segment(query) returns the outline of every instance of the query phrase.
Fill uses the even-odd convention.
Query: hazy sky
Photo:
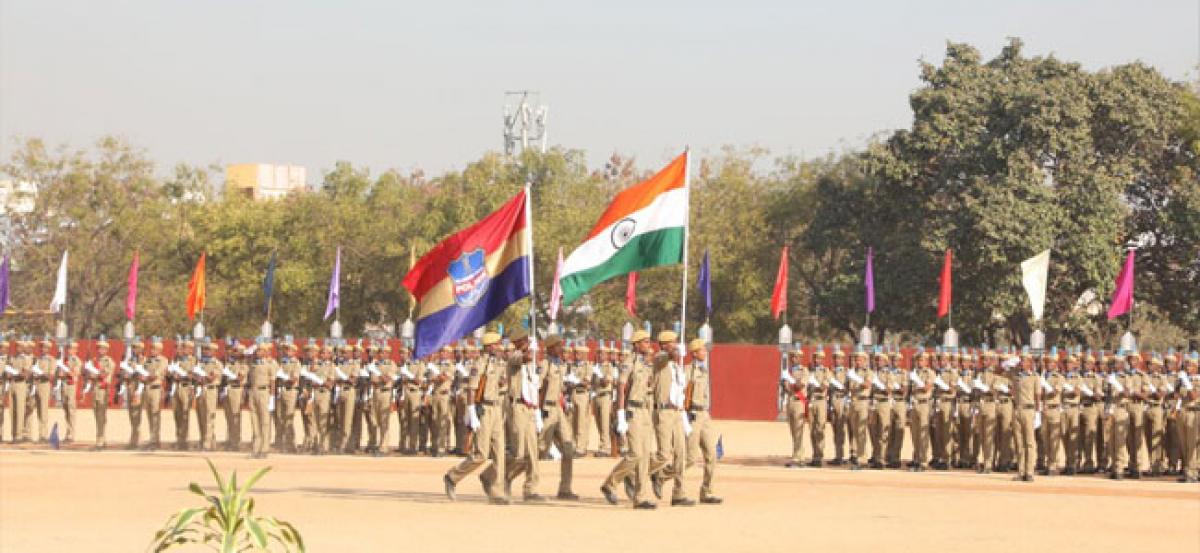
[[[0,134],[7,151],[14,136],[33,136],[83,147],[103,134],[118,134],[146,149],[160,165],[253,162],[293,163],[307,166],[312,183],[338,159],[369,166],[374,174],[388,168],[434,172],[458,167],[501,145],[501,114],[506,89],[537,89],[550,107],[550,142],[587,151],[594,167],[614,151],[637,156],[643,166],[659,164],[688,144],[702,154],[724,145],[768,147],[773,153],[812,156],[859,146],[875,132],[909,125],[907,94],[917,86],[917,60],[941,61],[946,40],[970,42],[992,58],[1010,35],[1023,38],[1029,54],[1054,54],[1094,69],[1141,59],[1174,79],[1192,78],[1200,53],[1200,0],[827,1],[711,1],[499,2],[139,0],[0,0]]]

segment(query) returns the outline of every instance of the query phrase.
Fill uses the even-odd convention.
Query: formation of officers
[[[836,345],[828,355],[823,347],[817,347],[808,366],[798,345],[790,353],[786,368],[781,371],[781,396],[793,442],[791,466],[801,466],[801,450],[806,441],[811,442],[811,466],[823,466],[826,426],[832,427],[834,454],[831,465],[849,464],[852,469],[901,468],[901,450],[907,433],[911,435],[912,453],[909,471],[973,469],[981,473],[1016,471],[1015,480],[1032,481],[1035,470],[1044,475],[1106,474],[1113,479],[1177,475],[1180,482],[1197,483],[1200,460],[1200,354],[1119,352],[1112,354],[1075,349],[1059,352],[1057,347],[1043,354],[987,349],[930,352],[921,349],[908,361],[898,352],[857,350],[849,355]]]
[[[0,438],[6,428],[13,443],[49,440],[49,399],[62,406],[66,444],[75,440],[77,400],[90,396],[95,420],[95,449],[105,450],[108,407],[124,405],[130,422],[129,449],[162,449],[161,419],[164,409],[174,416],[174,450],[242,451],[242,416],[250,416],[250,455],[260,459],[272,450],[290,453],[384,455],[393,411],[399,427],[398,453],[466,456],[446,478],[447,493],[453,498],[455,484],[471,471],[491,461],[481,477],[492,503],[508,504],[512,482],[523,474],[523,500],[544,501],[538,493],[538,460],[558,459],[563,469],[556,498],[573,501],[572,460],[587,454],[591,431],[596,430],[597,457],[622,456],[602,491],[608,501],[618,503],[613,487],[621,484],[637,508],[655,508],[645,489],[661,497],[663,484],[673,482],[672,506],[695,505],[682,488],[684,468],[700,462],[704,467],[700,503],[721,503],[713,493],[717,438],[710,422],[707,353],[703,340],[691,342],[689,360],[684,364],[675,332],[660,332],[658,349],[644,330],[634,334],[631,352],[603,344],[594,353],[584,344],[568,344],[560,336],[549,336],[537,356],[525,331],[517,331],[504,340],[498,333],[484,333],[480,346],[464,342],[457,347],[445,347],[424,361],[411,360],[406,346],[395,351],[385,342],[328,340],[297,343],[288,336],[277,344],[261,338],[255,344],[177,341],[174,357],[166,355],[162,339],[131,340],[122,356],[101,336],[90,355],[81,356],[77,342],[0,338],[0,381],[3,387]],[[223,413],[226,442],[216,444],[217,412]],[[199,442],[189,441],[194,416]],[[300,415],[302,436],[297,436],[296,415]]]

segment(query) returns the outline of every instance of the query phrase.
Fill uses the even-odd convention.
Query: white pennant
[[[60,266],[58,270],[56,287],[50,308],[54,312],[60,312],[66,302],[67,296],[67,282],[68,252],[64,251]]]
[[[1040,321],[1043,315],[1047,285],[1051,250],[1048,249],[1020,263],[1022,274],[1022,283],[1028,295],[1034,322]]]

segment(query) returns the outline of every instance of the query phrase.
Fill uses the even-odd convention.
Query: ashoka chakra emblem
[[[615,249],[621,249],[633,237],[636,226],[635,220],[631,218],[626,218],[616,224],[611,234],[611,241]]]

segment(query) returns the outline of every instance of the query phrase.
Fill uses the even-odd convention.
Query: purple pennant
[[[9,256],[6,254],[0,267],[0,314],[5,313],[9,302],[9,264],[10,266]]]
[[[340,248],[338,246],[336,256],[335,265],[331,279],[326,310],[324,316],[326,321],[335,311],[340,305]]]
[[[867,313],[872,313],[875,309],[875,300],[873,270],[873,248],[868,247],[867,253],[865,279],[866,309]]]

